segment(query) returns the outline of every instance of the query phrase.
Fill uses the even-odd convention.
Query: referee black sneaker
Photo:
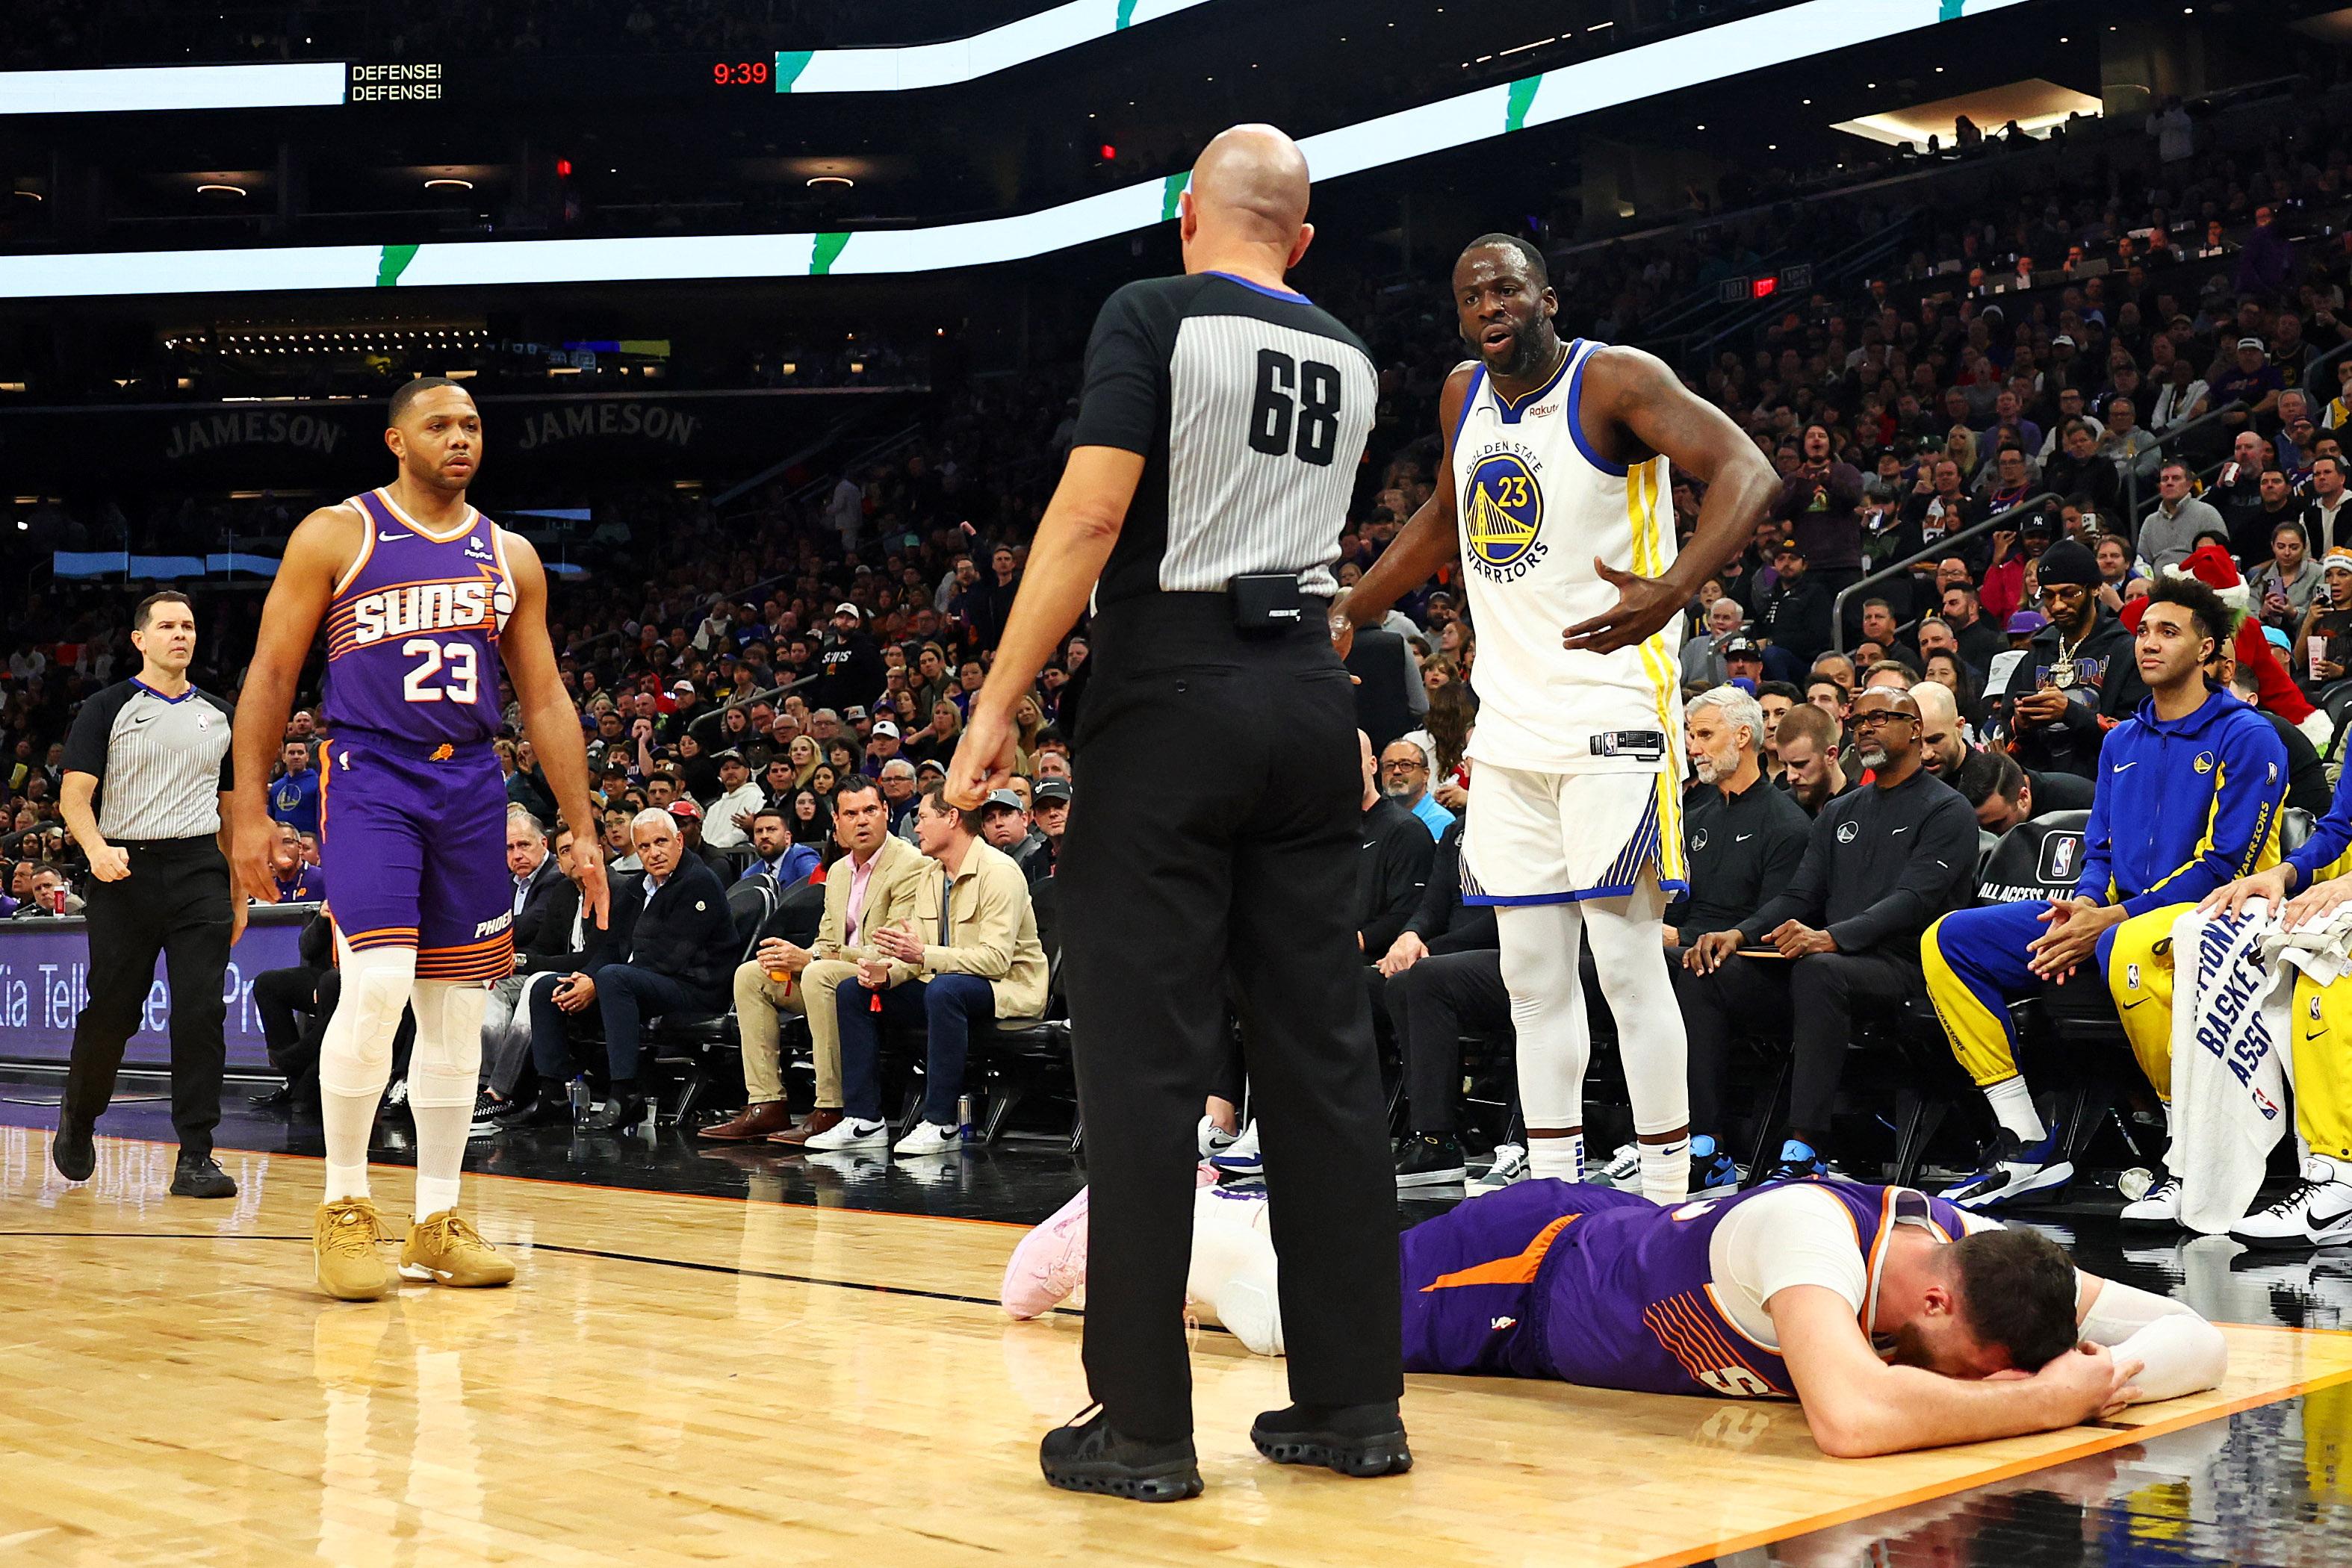
[[[1097,1404],[1088,1417],[1049,1431],[1041,1441],[1039,1454],[1044,1478],[1055,1488],[1150,1502],[1173,1502],[1197,1497],[1203,1488],[1192,1439],[1149,1444],[1119,1434],[1110,1427],[1106,1412]]]
[[[222,1198],[235,1197],[238,1190],[236,1184],[222,1168],[209,1153],[201,1154],[184,1150],[178,1157],[169,1192],[173,1196],[199,1198]]]
[[[1263,1456],[1277,1463],[1319,1465],[1349,1477],[1368,1478],[1403,1473],[1412,1469],[1412,1459],[1396,1402],[1336,1407],[1297,1405],[1261,1415],[1250,1429],[1253,1442]]]
[[[79,1182],[89,1180],[95,1169],[95,1153],[90,1124],[76,1118],[61,1107],[58,1124],[52,1145],[52,1158],[58,1171],[69,1181]]]

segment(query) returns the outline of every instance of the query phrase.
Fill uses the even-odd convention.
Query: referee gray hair
[[[630,821],[630,835],[633,842],[639,831],[658,827],[675,834],[678,831],[677,821],[668,811],[658,808],[648,807],[636,813]]]
[[[1704,707],[1718,708],[1727,725],[1747,727],[1749,737],[1746,748],[1761,751],[1766,732],[1764,715],[1758,699],[1740,687],[1726,684],[1713,687],[1692,698],[1686,706],[1686,716]]]

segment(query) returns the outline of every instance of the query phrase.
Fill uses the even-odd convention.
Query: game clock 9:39
[[[724,87],[766,87],[772,80],[772,63],[765,60],[730,62],[721,61],[712,64],[711,75],[714,85]]]

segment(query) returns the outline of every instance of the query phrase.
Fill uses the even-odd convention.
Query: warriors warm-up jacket
[[[2215,690],[2192,714],[2169,721],[2158,718],[2152,697],[2141,703],[2136,715],[2109,732],[2099,759],[2096,788],[2084,841],[2084,862],[2075,892],[2103,904],[2118,904],[2134,915],[2170,904],[2199,902],[2216,887],[2277,862],[2279,817],[2287,779],[2285,750],[2269,722],[2230,692]]]

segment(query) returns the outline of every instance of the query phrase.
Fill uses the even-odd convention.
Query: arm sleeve
[[[1142,286],[1130,285],[1113,294],[1099,312],[1088,342],[1080,406],[1073,445],[1106,445],[1147,455],[1151,451],[1166,402],[1166,358],[1146,316],[1147,295]]]
[[[2199,902],[2216,888],[2251,872],[2273,837],[2285,784],[2285,749],[2267,722],[2247,712],[2248,722],[2232,723],[2217,741],[2214,795],[2206,827],[2186,862],[2146,890],[2124,901],[2123,907],[2133,916],[2172,904]]]
[[[110,730],[125,699],[116,695],[118,688],[96,695],[81,704],[68,735],[62,764],[63,771],[86,773],[101,780],[105,775]]]
[[[1829,836],[1839,818],[1827,809],[1811,828],[1795,873],[1780,894],[1767,901],[1754,915],[1735,928],[1743,946],[1753,946],[1764,934],[1787,920],[1818,918],[1824,903]]]
[[[2143,1371],[2134,1379],[2142,1403],[2171,1398],[2216,1385],[2227,1371],[2228,1345],[2224,1335],[2185,1303],[2105,1279],[2079,1329],[2085,1341],[2112,1348],[2117,1357],[2141,1360]]]
[[[1861,911],[1828,928],[1841,953],[1868,951],[1894,938],[1920,934],[1934,918],[1950,908],[1950,895],[1959,878],[1974,871],[1977,825],[1963,799],[1952,794],[1937,801],[1916,831],[1916,841],[1895,886]]]

